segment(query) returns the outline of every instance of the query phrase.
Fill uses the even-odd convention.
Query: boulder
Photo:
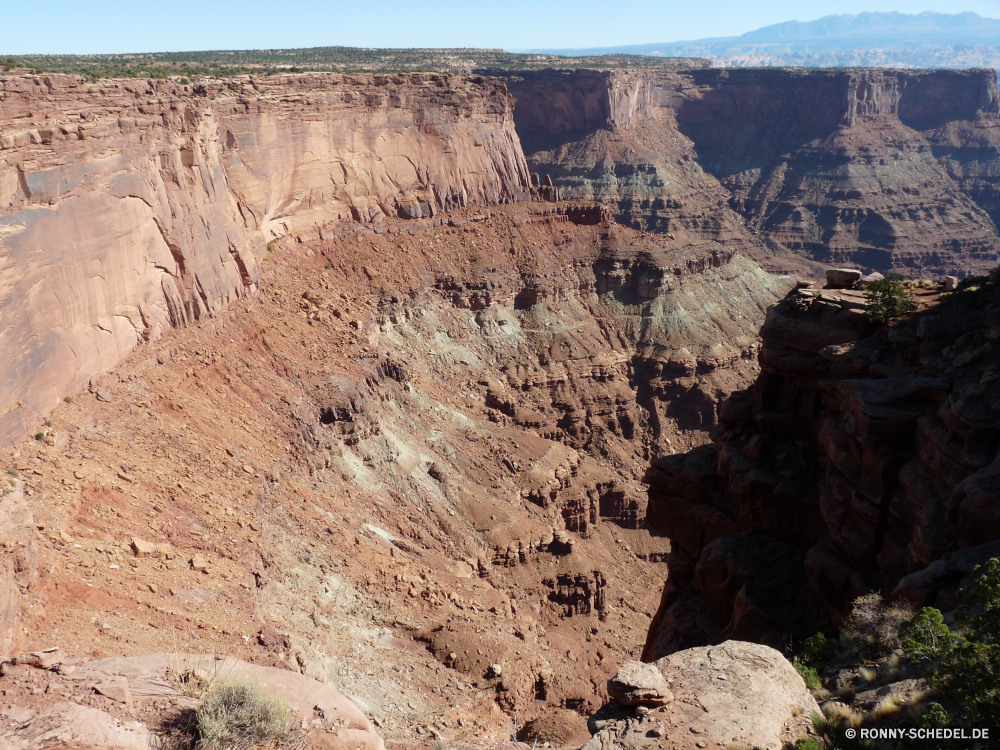
[[[166,557],[173,554],[173,547],[168,543],[152,543],[139,538],[133,537],[130,545],[133,552],[136,557],[156,557],[154,558]]]
[[[616,703],[622,706],[636,706],[641,705],[660,706],[668,703],[674,699],[668,684],[660,671],[655,665],[632,661],[623,663],[615,676],[608,681],[608,693]]]
[[[613,748],[640,748],[650,743],[650,737],[657,737],[657,746],[688,750],[738,746],[777,750],[786,742],[791,742],[806,735],[811,727],[810,717],[820,712],[818,706],[799,675],[780,652],[763,645],[728,640],[717,646],[694,648],[677,652],[645,667],[656,669],[673,692],[674,700],[635,719],[602,722],[602,727],[583,750],[609,750]]]
[[[850,288],[862,278],[862,272],[857,269],[826,269],[827,288]]]

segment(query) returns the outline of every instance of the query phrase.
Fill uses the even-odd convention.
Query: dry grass
[[[828,701],[822,705],[822,711],[825,718],[828,721],[846,726],[857,727],[861,726],[863,720],[863,716],[849,706],[843,704],[836,701]]]
[[[182,654],[178,651],[176,633],[174,633],[174,647],[168,667],[168,674],[177,684],[181,693],[188,697],[200,699],[213,684],[227,676],[235,665],[235,661],[229,659],[229,654],[204,654],[200,655]],[[228,661],[229,666],[223,675],[223,671]]]
[[[195,715],[195,725],[198,739],[197,746],[200,750],[237,750],[266,743],[274,743],[289,734],[294,722],[294,713],[285,701],[264,691],[258,684],[247,681],[224,681],[216,684],[206,691],[202,705]]]
[[[878,704],[869,712],[866,718],[866,722],[879,722],[896,715],[902,710],[902,702],[899,696],[893,694],[889,694],[880,700]]]

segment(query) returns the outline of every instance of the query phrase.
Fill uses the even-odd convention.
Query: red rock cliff
[[[640,228],[669,232],[726,233],[768,248],[757,259],[791,254],[813,260],[928,274],[982,269],[1000,259],[996,225],[1000,218],[1000,182],[994,176],[1000,163],[1000,111],[994,71],[783,70],[709,69],[680,71],[540,72],[511,78],[511,89],[518,101],[515,117],[532,169],[549,173],[565,197],[592,197],[614,205],[619,220]]]
[[[762,330],[761,373],[752,389],[731,398],[722,406],[717,444],[655,460],[647,475],[650,521],[671,538],[675,555],[667,588],[645,649],[651,658],[690,643],[732,638],[781,638],[784,632],[802,636],[835,626],[855,597],[876,590],[947,610],[955,607],[955,590],[977,562],[1000,553],[1000,487],[997,468],[1000,432],[996,342],[1000,337],[1000,306],[991,284],[881,329],[865,323],[863,292],[798,289],[773,308]]]
[[[456,207],[509,201],[527,193],[530,180],[511,117],[512,100],[501,80],[432,75],[362,76],[320,75],[232,79],[191,87],[163,81],[86,81],[75,76],[0,77],[0,352],[0,444],[22,435],[62,397],[84,388],[94,375],[110,368],[139,343],[155,337],[164,329],[208,316],[256,287],[258,260],[268,239],[288,233],[315,235],[324,222],[346,219],[378,221],[387,214],[416,218]]]

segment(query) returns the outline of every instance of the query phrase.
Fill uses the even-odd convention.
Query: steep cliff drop
[[[370,222],[389,216],[417,217],[468,205],[486,205],[525,197],[529,191],[528,175],[511,117],[511,98],[500,80],[443,76],[277,76],[209,82],[195,86],[152,80],[87,82],[77,76],[0,77],[0,314],[0,348],[7,354],[0,366],[0,444],[21,436],[63,397],[77,392],[143,342],[157,338],[166,328],[205,319],[257,286],[258,264],[268,240],[288,233],[317,235],[321,223],[347,218]]]
[[[808,262],[857,265],[876,270],[899,270],[913,276],[984,270],[1000,258],[997,166],[1000,162],[1000,106],[995,71],[765,70],[702,70],[680,71],[548,71],[510,74],[510,87],[519,102],[514,115],[532,169],[549,174],[566,197],[590,197],[610,203],[620,221],[642,229],[728,240],[772,269],[818,268]]]
[[[3,656],[26,653],[24,665],[3,660],[4,697],[44,725],[63,700],[126,720],[126,703],[49,670],[45,694],[31,663],[63,663],[83,671],[90,660],[122,655],[227,653],[246,661],[301,672],[351,696],[389,740],[476,740],[542,730],[552,743],[587,739],[586,716],[605,702],[607,678],[637,652],[659,598],[670,541],[647,526],[642,474],[652,457],[701,445],[718,422],[718,404],[756,378],[757,333],[767,311],[793,284],[761,270],[724,236],[648,233],[616,224],[605,206],[589,201],[557,201],[558,190],[529,175],[510,116],[511,97],[498,79],[433,76],[341,77],[324,75],[181,84],[17,78],[3,100],[18,122],[59,120],[59,127],[4,128],[5,194],[3,345],[18,354],[5,376],[8,437],[26,433],[2,454],[0,612]],[[130,309],[137,315],[101,360],[84,343]],[[74,346],[66,364],[55,346]]]
[[[975,565],[1000,553],[1000,485],[997,481],[1000,411],[995,343],[1000,336],[1000,309],[994,284],[982,278],[974,288],[938,299],[940,287],[919,292],[922,310],[883,328],[864,322],[864,294],[846,289],[800,287],[772,310],[762,330],[761,374],[750,390],[734,396],[722,407],[720,433],[715,445],[655,460],[648,473],[650,521],[673,541],[670,577],[644,652],[649,660],[689,645],[733,638],[773,640],[835,628],[855,597],[874,591],[949,611],[956,606],[955,593]]]

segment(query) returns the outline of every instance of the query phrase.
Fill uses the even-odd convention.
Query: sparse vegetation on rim
[[[76,73],[91,78],[147,78],[160,79],[179,77],[195,82],[202,77],[220,77],[253,74],[320,72],[425,72],[470,73],[488,70],[535,70],[554,67],[569,69],[584,67],[596,69],[708,67],[709,61],[699,58],[665,58],[623,54],[581,57],[563,57],[545,54],[518,54],[496,49],[388,49],[337,47],[298,49],[240,50],[93,55],[26,55],[5,57],[0,65],[4,70],[12,71]]]
[[[885,323],[915,309],[916,305],[911,299],[906,288],[903,284],[903,278],[900,274],[888,273],[881,279],[866,284],[865,316],[870,322]]]

